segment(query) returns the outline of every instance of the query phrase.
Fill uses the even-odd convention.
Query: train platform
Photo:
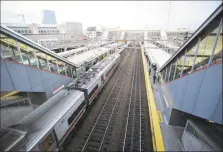
[[[149,74],[149,66],[146,60],[145,56],[143,56],[145,62],[144,63],[144,67],[147,71],[145,75],[147,74],[148,76],[148,89],[152,90],[150,92],[154,98],[153,99],[150,94],[150,98],[150,103],[148,104],[153,104],[151,103],[152,101],[151,100],[155,100],[154,101],[155,106],[153,114],[157,113],[157,115],[155,115],[153,119],[155,119],[154,121],[158,120],[157,128],[154,128],[154,132],[158,132],[159,134],[159,130],[157,131],[155,131],[155,129],[160,128],[161,133],[160,134],[158,138],[162,138],[164,145],[165,150],[168,151],[184,151],[184,149],[181,139],[184,129],[183,127],[175,126],[168,125],[167,117],[168,119],[169,117],[169,113],[164,109],[167,109],[169,105],[165,98],[165,94],[164,96],[161,91],[160,86],[155,83],[153,83],[153,78],[150,75],[151,75],[153,75],[153,71]],[[156,142],[158,147],[156,148],[161,148],[158,139]]]

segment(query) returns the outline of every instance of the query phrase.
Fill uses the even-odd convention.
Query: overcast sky
[[[156,29],[177,28],[188,28],[194,30],[221,4],[221,1],[172,1],[170,6],[170,10],[169,27],[167,23],[168,17],[168,13],[170,1],[125,1],[121,2],[117,1],[89,1],[91,2],[83,1],[82,2],[76,1],[65,1],[67,2],[58,1],[1,1],[1,22],[22,22],[22,18],[17,15],[22,11],[25,15],[26,21],[28,23],[41,23],[42,19],[42,10],[45,9],[55,10],[56,14],[57,23],[61,23],[67,21],[78,21],[82,23],[85,29],[88,26],[97,25],[101,25],[105,27],[114,27],[119,26],[123,29],[144,29],[146,24],[150,28]]]

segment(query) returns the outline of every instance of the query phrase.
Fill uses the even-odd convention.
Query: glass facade
[[[48,63],[49,69],[50,71],[54,73],[58,73],[57,68],[57,59],[53,57],[49,56],[47,56]]]
[[[67,76],[72,77],[72,67],[70,65],[66,64],[66,72]]]
[[[197,55],[195,62],[194,69],[200,69],[206,66],[207,66],[208,63],[213,49],[216,38],[217,33],[219,26],[220,21],[214,21],[207,30],[207,32],[203,33],[201,37],[201,42],[200,42],[198,50]]]
[[[192,72],[208,66],[219,62],[222,62],[222,20],[220,16],[219,16],[212,20],[212,22],[197,36],[196,36],[182,52],[173,58],[171,62],[170,62],[160,71],[162,76],[162,80],[166,82],[174,80],[188,74]]]
[[[58,61],[58,69],[60,74],[65,75],[66,75],[65,63],[60,61]]]
[[[174,79],[175,69],[176,71],[177,60],[174,61],[176,62],[173,62],[171,67],[170,76],[168,81],[172,81]]]
[[[33,48],[26,44],[22,42],[20,42],[12,38],[1,33],[1,39],[0,41],[1,47],[0,53],[1,51],[1,59],[2,59],[15,62],[34,67],[51,72],[60,74],[65,75],[72,78],[76,78],[76,67],[66,63],[63,61],[45,53]]]
[[[193,43],[195,44],[192,44],[188,50],[189,51],[186,51],[184,64],[183,69],[182,75],[187,75],[185,74],[191,73],[192,68],[193,64],[196,54],[197,43]]]
[[[179,78],[181,75],[181,73],[183,69],[184,61],[184,57],[185,57],[183,53],[181,56],[180,54],[180,56],[177,63],[176,70],[175,79]]]
[[[223,57],[222,50],[223,52],[222,47],[222,25],[219,27],[221,28],[220,31],[217,41],[217,43],[214,54],[212,62],[212,64],[215,64],[217,62],[222,61],[222,55]]]
[[[1,35],[1,59],[5,59],[11,61],[22,63],[22,59],[20,54],[17,48],[18,48],[17,46],[17,42],[11,38],[2,34]]]
[[[164,78],[165,82],[168,82],[169,76],[171,65],[168,65],[167,68],[165,76],[165,80]]]

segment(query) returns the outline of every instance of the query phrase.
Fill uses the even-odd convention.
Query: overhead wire
[[[167,24],[167,29],[169,29],[169,22],[170,18],[171,6],[171,1],[169,1],[168,13]]]

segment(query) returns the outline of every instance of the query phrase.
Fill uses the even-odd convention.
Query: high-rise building
[[[51,10],[43,10],[43,24],[57,24],[56,19],[55,11]]]

